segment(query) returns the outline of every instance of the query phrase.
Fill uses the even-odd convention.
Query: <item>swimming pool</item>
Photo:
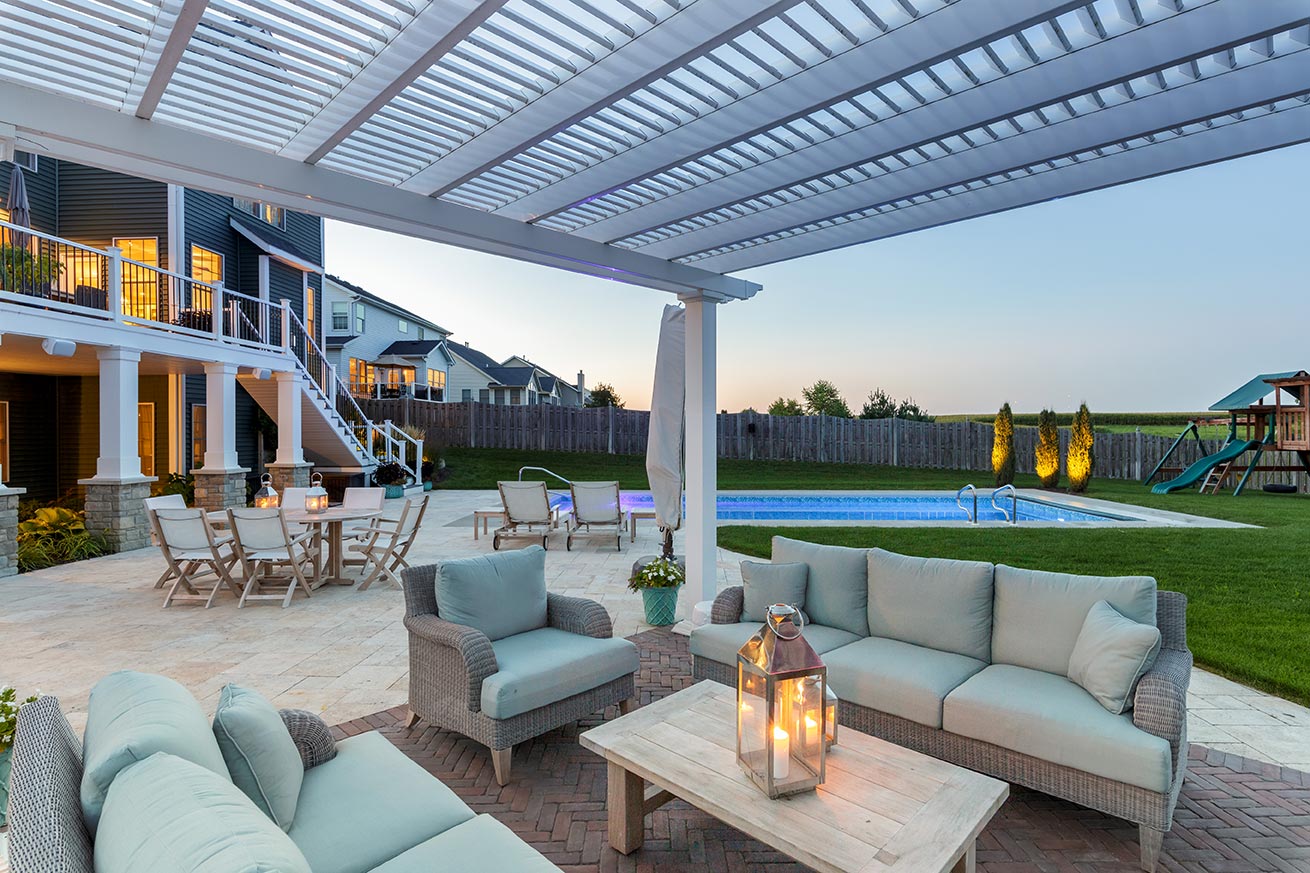
[[[721,492],[717,499],[717,516],[720,521],[905,522],[968,522],[967,514],[957,506],[955,494],[950,492],[915,492],[900,494],[880,492],[844,492],[830,493],[796,492],[761,493],[753,492]],[[1136,521],[1131,517],[1097,513],[1068,507],[1056,502],[1020,497],[1017,504],[1019,523],[1119,523]],[[649,511],[653,509],[653,498],[649,492],[624,492],[620,496],[624,511]],[[1007,518],[1003,512],[992,507],[986,494],[981,494],[978,503],[979,522],[1006,522]],[[561,511],[567,512],[572,506],[566,494],[558,501]],[[1011,503],[1007,499],[1000,503],[1008,509]]]

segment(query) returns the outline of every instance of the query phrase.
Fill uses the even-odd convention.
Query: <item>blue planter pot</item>
[[[648,588],[642,589],[643,604],[647,623],[656,626],[663,626],[672,625],[677,621],[676,617],[678,597],[681,586],[673,588]]]
[[[388,499],[400,498],[404,497],[405,489],[403,485],[393,485],[385,485],[385,497]]]
[[[425,492],[432,491],[434,487],[433,483],[430,481],[425,481],[423,484],[423,489]]]
[[[9,784],[11,769],[12,747],[0,753],[0,828],[6,824],[6,817],[5,813],[7,806],[9,794]]]

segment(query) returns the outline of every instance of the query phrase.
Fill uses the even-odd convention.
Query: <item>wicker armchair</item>
[[[495,718],[483,710],[483,682],[501,670],[495,648],[504,641],[493,642],[481,630],[441,619],[435,590],[439,564],[409,568],[402,573],[406,603],[405,626],[409,633],[410,681],[408,727],[420,719],[469,737],[489,747],[498,784],[505,785],[509,779],[512,746],[616,704],[624,714],[630,709],[635,693],[635,646],[625,641],[613,641],[631,648],[631,662],[621,676],[508,718]],[[575,635],[608,641],[612,639],[612,623],[604,607],[593,601],[547,592],[547,627]],[[610,657],[609,653],[597,656],[599,661]]]

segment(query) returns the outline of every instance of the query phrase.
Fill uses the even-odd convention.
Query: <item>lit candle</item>
[[[804,718],[805,732],[805,749],[811,749],[817,748],[820,738],[820,724],[811,716],[807,714]]]
[[[775,780],[780,781],[787,779],[789,775],[790,742],[788,733],[784,729],[775,726],[773,730],[773,771]]]

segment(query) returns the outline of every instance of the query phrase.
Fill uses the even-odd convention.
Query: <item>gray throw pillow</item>
[[[492,641],[548,626],[545,572],[545,550],[535,545],[523,549],[440,562],[435,585],[440,619],[481,630]]]
[[[768,608],[772,604],[782,603],[794,606],[798,609],[803,609],[808,579],[808,566],[803,563],[774,563],[743,561],[741,567],[744,593],[741,620],[763,622]]]
[[[1087,691],[1111,713],[1121,714],[1132,707],[1132,698],[1137,682],[1156,660],[1161,643],[1161,634],[1157,627],[1137,622],[1125,617],[1105,600],[1093,604],[1087,615],[1074,647],[1067,676]]]

